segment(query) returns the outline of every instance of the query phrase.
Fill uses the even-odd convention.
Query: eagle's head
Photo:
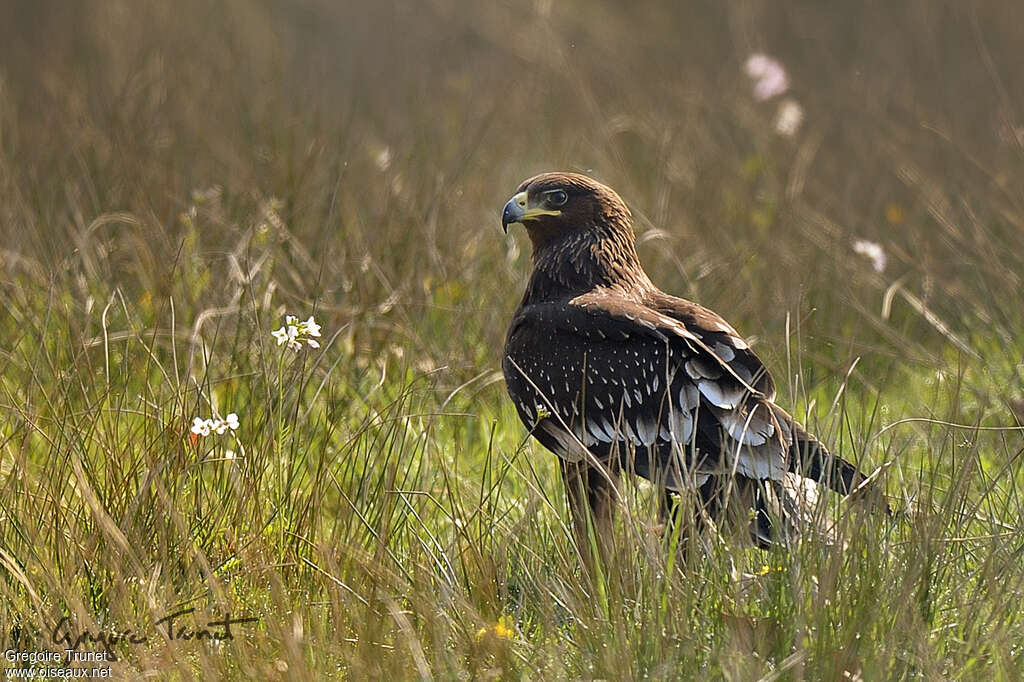
[[[534,271],[524,301],[555,297],[588,291],[600,286],[632,291],[653,287],[640,264],[635,248],[631,214],[619,195],[610,188],[584,175],[562,172],[550,172],[534,176],[523,182],[503,209],[502,222],[506,232],[509,224],[520,223],[525,226],[532,243]]]
[[[602,237],[604,233],[615,232],[617,236],[632,240],[632,219],[628,208],[614,190],[584,175],[565,172],[550,172],[537,175],[524,181],[505,205],[502,214],[502,223],[505,230],[514,222],[525,225],[535,250],[563,236],[591,231]]]

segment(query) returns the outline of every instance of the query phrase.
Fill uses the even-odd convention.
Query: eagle
[[[586,175],[550,171],[525,180],[503,207],[502,226],[523,224],[532,243],[532,274],[507,332],[501,364],[508,392],[528,433],[559,458],[577,541],[586,542],[588,517],[600,537],[608,538],[620,476],[624,471],[651,480],[660,491],[662,516],[670,507],[673,495],[695,490],[699,508],[693,522],[723,520],[731,498],[741,500],[751,536],[760,547],[779,541],[785,506],[768,502],[793,496],[794,490],[824,486],[846,496],[877,485],[853,464],[834,454],[777,404],[774,379],[740,334],[719,315],[696,303],[662,292],[649,278],[638,259],[631,212],[616,192]]]

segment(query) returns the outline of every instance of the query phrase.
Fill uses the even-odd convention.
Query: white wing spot
[[[679,404],[683,411],[689,411],[696,407],[698,403],[698,391],[696,386],[691,383],[687,383],[680,389],[679,396]]]
[[[720,342],[715,342],[713,349],[715,353],[723,362],[728,363],[732,361],[735,357],[735,354],[732,348]]]
[[[701,379],[698,383],[698,388],[708,401],[717,406],[723,408],[734,408],[742,402],[745,392],[743,388],[739,387],[726,387],[721,383],[710,380]]]
[[[634,424],[639,438],[643,443],[648,445],[654,443],[657,438],[657,430],[655,426],[651,421],[641,418]]]

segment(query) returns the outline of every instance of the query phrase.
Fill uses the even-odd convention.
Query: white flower
[[[384,147],[375,155],[375,163],[379,170],[382,172],[386,171],[389,167],[391,163],[391,151],[389,147]]]
[[[804,118],[804,113],[802,108],[799,103],[792,99],[785,99],[779,106],[774,122],[774,127],[777,133],[784,136],[790,137],[796,134]]]
[[[198,436],[206,436],[210,434],[212,425],[211,420],[205,420],[195,416],[190,432]]]
[[[774,58],[758,53],[750,56],[745,63],[745,70],[748,76],[755,80],[753,92],[754,98],[759,101],[764,101],[785,93],[789,88],[788,76],[782,64]]]
[[[290,349],[296,352],[301,350],[303,342],[313,348],[320,348],[320,344],[313,337],[321,337],[321,327],[311,315],[306,321],[301,321],[295,316],[288,314],[285,318],[285,325],[272,333],[279,346],[286,343]]]
[[[875,242],[860,239],[854,242],[852,247],[854,252],[865,257],[871,261],[873,269],[880,274],[885,269],[887,262],[887,256],[882,246]]]
[[[236,413],[230,413],[226,419],[217,418],[213,419],[203,419],[199,417],[195,417],[190,431],[197,436],[207,436],[213,433],[220,435],[226,433],[229,429],[233,431],[237,429],[239,425],[238,417]]]

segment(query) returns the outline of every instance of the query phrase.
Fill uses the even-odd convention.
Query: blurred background
[[[770,3],[454,2],[186,2],[4,3],[0,35],[0,205],[6,279],[36,269],[57,276],[80,270],[100,300],[114,287],[163,300],[175,290],[181,243],[191,229],[212,276],[227,269],[219,254],[235,248],[270,199],[288,236],[272,275],[282,300],[318,301],[343,319],[385,307],[387,321],[416,334],[426,308],[441,308],[447,327],[467,334],[421,340],[426,362],[448,365],[453,343],[491,349],[471,363],[495,366],[506,319],[528,268],[524,235],[501,236],[496,212],[522,178],[547,169],[586,171],[617,189],[636,214],[642,255],[661,287],[719,309],[745,333],[778,339],[787,315],[802,320],[837,366],[860,354],[927,361],[943,348],[963,349],[978,328],[1005,340],[1013,336],[1020,280],[1024,217],[1024,79],[1019,78],[1024,12],[1017,2],[863,5],[809,2]],[[179,219],[197,196],[217,199],[219,220],[190,226]],[[204,293],[206,306],[223,305],[216,290]],[[882,294],[898,282],[885,313]]]

